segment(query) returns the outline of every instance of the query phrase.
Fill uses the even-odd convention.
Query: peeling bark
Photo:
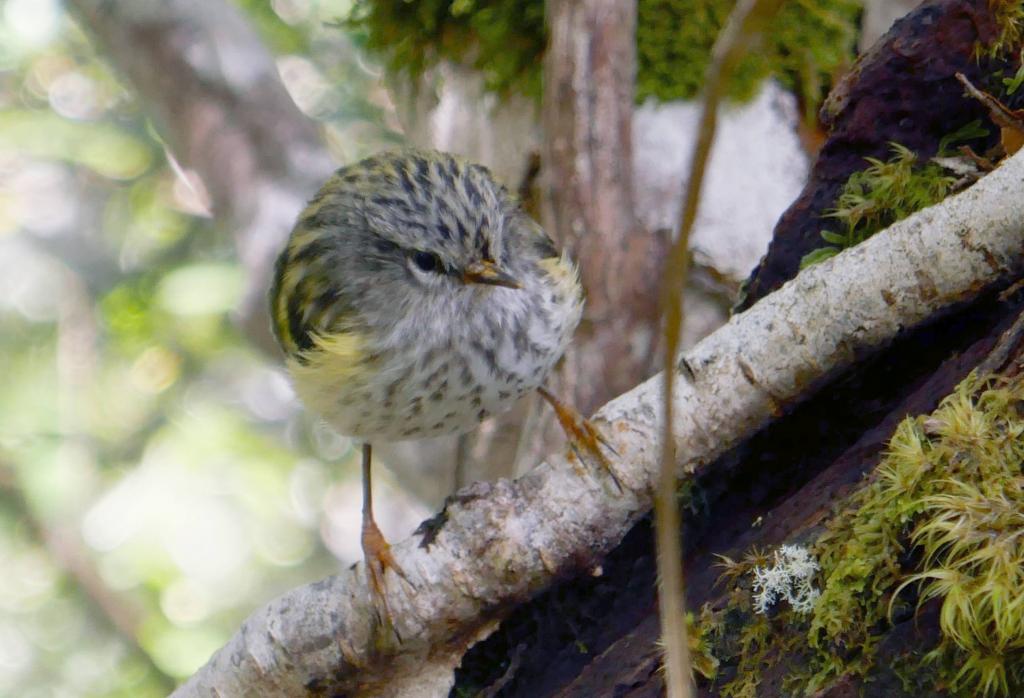
[[[431,529],[429,546],[422,538],[406,540],[394,549],[415,590],[389,579],[390,603],[403,645],[381,650],[363,566],[290,592],[254,614],[225,648],[176,693],[180,696],[233,695],[287,696],[341,692],[368,695],[434,695],[451,682],[451,672],[467,645],[490,631],[502,612],[540,592],[556,578],[595,567],[649,508],[657,471],[661,380],[657,376],[607,404],[595,418],[620,453],[616,466],[623,493],[600,474],[579,475],[580,464],[556,454],[519,480],[477,484],[458,493]],[[693,474],[822,384],[828,377],[952,305],[971,300],[991,284],[1022,273],[1024,263],[1024,154],[1018,154],[971,188],[901,222],[863,244],[810,269],[705,339],[682,358],[677,404],[676,445],[681,468]]]

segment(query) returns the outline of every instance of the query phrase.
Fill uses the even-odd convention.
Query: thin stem
[[[663,437],[659,483],[655,495],[656,546],[658,555],[659,605],[665,656],[666,686],[668,698],[687,698],[692,695],[692,677],[685,615],[684,586],[677,490],[673,404],[677,357],[681,338],[683,293],[689,269],[688,241],[695,221],[707,162],[715,133],[718,108],[730,76],[752,40],[781,4],[783,0],[739,0],[715,44],[706,76],[700,121],[685,190],[679,229],[667,261],[662,286],[665,329]]]
[[[372,494],[371,471],[372,449],[371,444],[367,443],[362,445],[362,476],[363,498],[363,528],[366,529],[368,523],[374,522],[372,503]]]

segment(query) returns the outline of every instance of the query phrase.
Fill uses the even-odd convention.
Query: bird
[[[296,393],[305,406],[342,434],[362,443],[363,501],[361,543],[378,618],[390,619],[384,585],[388,569],[409,581],[374,520],[371,470],[372,444],[463,433],[512,407],[519,398],[535,390],[550,404],[578,456],[593,455],[622,488],[601,448],[615,449],[591,423],[549,391],[543,383],[567,347],[582,315],[583,294],[576,266],[485,167],[437,150],[402,149],[379,153],[337,170],[302,211],[276,263],[270,295],[272,325]]]

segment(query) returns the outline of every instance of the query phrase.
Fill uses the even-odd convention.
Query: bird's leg
[[[572,449],[580,459],[584,461],[583,452],[589,453],[611,477],[621,492],[622,486],[610,462],[602,450],[602,445],[617,456],[618,454],[609,442],[591,422],[583,417],[576,409],[562,402],[542,386],[537,389],[540,395],[551,405]]]
[[[384,624],[393,628],[392,619],[386,596],[385,573],[389,568],[408,582],[404,572],[392,555],[390,547],[375,521],[372,508],[371,462],[372,450],[370,444],[364,444],[362,452],[362,472],[363,494],[362,527],[361,542],[370,585],[370,591],[377,608],[378,615]]]

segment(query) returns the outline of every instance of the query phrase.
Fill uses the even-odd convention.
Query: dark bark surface
[[[929,0],[902,19],[857,61],[850,73],[836,86],[822,109],[822,118],[829,133],[802,192],[777,223],[767,254],[748,278],[745,297],[739,308],[746,309],[796,275],[801,259],[808,253],[825,245],[819,231],[830,226],[825,214],[834,207],[841,188],[852,173],[866,168],[865,157],[889,159],[893,142],[905,145],[923,161],[935,155],[941,139],[977,118],[987,123],[986,112],[977,102],[966,97],[954,73],[962,72],[977,85],[1005,63],[976,59],[976,46],[996,40],[999,31],[988,0]],[[997,129],[990,128],[990,144],[995,141]]]

